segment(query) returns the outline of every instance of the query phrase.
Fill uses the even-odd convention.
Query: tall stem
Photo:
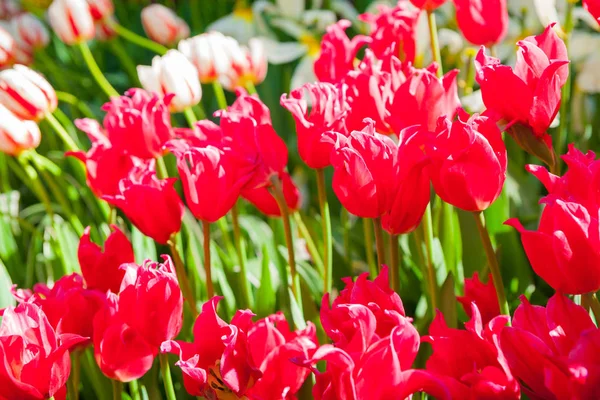
[[[234,241],[240,267],[240,272],[242,291],[242,296],[243,304],[241,304],[241,308],[248,308],[252,306],[251,303],[250,290],[246,267],[246,259],[245,248],[242,237],[239,222],[239,218],[237,205],[234,205],[231,211],[233,229]]]
[[[380,218],[374,218],[373,221],[375,236],[376,245],[377,253],[377,274],[380,271],[383,264],[386,264],[385,257],[385,245],[383,235],[383,230],[381,224]]]
[[[111,24],[112,29],[120,36],[124,39],[139,46],[150,50],[160,55],[164,55],[168,50],[166,47],[149,39],[145,38],[115,22],[116,23]]]
[[[204,261],[204,266],[206,278],[206,287],[207,291],[208,299],[211,299],[215,294],[214,288],[212,280],[211,258],[210,245],[210,223],[202,220],[203,232],[203,239]]]
[[[29,181],[30,188],[42,203],[44,206],[48,215],[50,216],[52,221],[55,220],[51,217],[53,216],[53,211],[50,199],[47,192],[40,179],[35,168],[28,163],[25,153],[17,157],[18,162],[20,163]]]
[[[571,75],[569,72],[566,82],[561,90],[560,121],[558,131],[558,137],[555,143],[555,153],[557,157],[555,161],[556,164],[557,174],[560,175],[561,165],[561,160],[560,156],[564,153],[564,149],[567,141],[569,116],[570,112]],[[575,6],[575,1],[571,0],[567,0],[565,22],[563,27],[564,35],[564,42],[568,53],[569,48],[571,33],[574,27],[573,10]]]
[[[161,157],[157,157],[156,160],[156,167],[157,177],[160,179],[164,179],[168,178],[168,171],[165,163],[163,158]]]
[[[161,374],[163,378],[163,382],[165,389],[167,400],[176,400],[176,397],[173,383],[170,371],[170,368],[168,358],[168,354],[164,353],[159,355],[159,357]]]
[[[323,240],[323,263],[324,268],[323,275],[324,289],[323,293],[330,293],[332,288],[332,247],[333,243],[332,236],[330,212],[326,194],[325,177],[324,169],[316,169],[317,179],[317,184],[319,204],[321,216],[321,220]]]
[[[501,314],[506,315],[510,315],[501,274],[499,265],[491,241],[489,233],[485,225],[485,219],[482,212],[473,212],[475,220],[489,264],[494,286],[496,290]]]
[[[436,20],[435,15],[433,11],[428,11],[427,14],[431,48],[433,61],[438,64],[437,75],[440,78],[443,74],[443,68],[441,60],[441,55],[437,30]]]
[[[432,314],[435,314],[435,310],[438,308],[437,297],[437,277],[433,257],[433,231],[432,222],[431,207],[429,204],[426,209],[422,220],[423,236],[423,240],[425,245],[427,256],[427,271],[430,296],[432,310]]]
[[[116,380],[112,380],[113,398],[113,400],[122,400],[122,382]]]
[[[108,81],[102,72],[100,68],[96,62],[90,49],[87,42],[80,42],[78,46],[87,65],[89,70],[94,78],[98,84],[108,97],[119,96],[119,94]]]
[[[175,236],[173,236],[168,242],[169,247],[172,255],[178,281],[180,284],[183,295],[185,299],[189,305],[194,318],[195,319],[198,314],[196,303],[192,288],[185,269],[181,256],[177,248]]]
[[[600,325],[600,303],[597,298],[596,294],[592,293],[582,294],[582,299],[586,301],[586,302],[590,307],[594,316],[597,325]]]
[[[363,230],[365,245],[367,262],[369,267],[370,275],[373,279],[377,274],[377,268],[375,258],[373,254],[373,230],[370,218],[363,218],[362,220]]]
[[[69,151],[75,151],[80,150],[73,139],[52,113],[49,112],[45,114],[45,118],[52,127],[53,129],[58,135],[65,145]]]
[[[257,94],[257,90],[253,82],[249,81],[247,81],[246,84],[246,89],[248,90],[249,94],[254,95],[252,94]]]
[[[397,235],[389,235],[390,249],[391,258],[390,267],[390,274],[391,286],[394,291],[399,292],[400,288],[400,283],[399,270],[400,266],[399,257],[399,244]]]
[[[69,104],[78,108],[81,113],[86,117],[91,118],[95,118],[95,116],[89,107],[85,103],[75,96],[69,93],[60,91],[56,91],[57,99],[62,102]]]
[[[129,77],[131,84],[135,86],[141,86],[139,80],[136,67],[136,64],[126,50],[123,45],[119,38],[115,38],[111,40],[110,39],[109,44],[113,53],[119,60],[121,64],[127,73]]]
[[[191,107],[187,107],[183,112],[188,124],[192,129],[197,121],[197,118],[194,112]]]
[[[69,377],[69,383],[68,387],[69,391],[69,400],[79,400],[79,393],[80,371],[80,365],[81,350],[74,350],[72,353],[72,364],[71,373]]]
[[[227,103],[224,90],[221,84],[216,80],[212,83],[212,84],[215,96],[217,100],[217,102],[219,109],[226,109],[227,107]]]
[[[290,215],[283,191],[281,179],[277,176],[273,176],[271,180],[272,184],[271,191],[279,206],[284,225],[285,237],[288,254],[288,262],[290,269],[292,293],[297,300],[299,299],[299,291],[296,284],[296,275],[297,277],[296,267],[294,245],[291,227]]]

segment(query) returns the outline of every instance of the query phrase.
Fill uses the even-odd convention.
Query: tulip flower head
[[[227,68],[223,70],[219,80],[224,88],[232,92],[239,88],[244,88],[250,84],[255,85],[262,83],[266,76],[268,65],[266,54],[263,42],[257,38],[250,39],[247,47],[240,45],[232,38],[228,37],[224,44],[223,48],[229,60]]]
[[[480,313],[483,325],[487,325],[494,317],[500,315],[500,308],[498,303],[497,294],[493,284],[492,276],[489,274],[487,284],[481,283],[477,270],[471,278],[466,278],[464,284],[465,296],[457,296],[457,299],[461,304],[466,314],[470,317],[473,317],[471,303],[475,303]]]
[[[243,190],[241,194],[243,198],[251,203],[263,214],[270,217],[281,217],[281,210],[275,198],[266,186],[256,188]],[[302,198],[300,192],[289,173],[284,172],[279,175],[285,200],[289,211],[292,212],[296,211],[301,208]]]
[[[509,18],[507,6],[507,0],[479,0],[475,1],[463,0],[453,0],[456,7],[456,17],[459,28],[463,35],[470,43],[489,47],[501,42],[507,34],[509,22]]]
[[[41,134],[38,125],[32,121],[25,121],[20,119],[16,116],[8,109],[4,105],[0,104],[0,152],[15,156],[28,149],[36,148],[39,144],[41,140]]]
[[[111,225],[112,232],[104,243],[104,250],[97,244],[92,242],[90,238],[90,227],[86,228],[80,240],[78,248],[78,258],[83,277],[87,288],[97,290],[103,293],[110,291],[114,293],[119,293],[121,283],[125,274],[125,269],[121,268],[121,265],[135,262],[132,244],[124,233],[115,225]]]
[[[14,39],[10,33],[5,29],[0,26],[0,68],[4,68],[12,64],[15,58],[16,44]]]
[[[20,46],[28,50],[32,50],[45,48],[48,44],[50,40],[50,35],[45,25],[34,15],[30,13],[23,13],[11,19],[11,22],[16,41],[18,42]]]
[[[69,349],[87,338],[71,334],[57,334],[48,321],[44,313],[36,304],[24,303],[17,306],[5,309],[0,327],[0,351],[3,361],[0,370],[0,379],[3,383],[0,387],[0,397],[8,399],[16,399],[39,400],[47,399],[65,390],[65,385],[69,376],[71,364],[69,354]]]
[[[54,89],[45,78],[36,72],[23,65],[15,65],[14,67],[0,72],[0,101],[17,116],[23,119],[38,121],[44,118],[45,114],[53,112],[57,106],[57,98]]]
[[[138,76],[142,85],[145,90],[159,94],[163,98],[168,95],[172,95],[169,107],[172,112],[180,112],[200,102],[202,95],[202,89],[194,66],[183,54],[176,50],[170,50],[163,56],[155,56],[152,61],[152,66],[137,66]]]
[[[506,224],[515,227],[521,234],[521,241],[534,271],[556,291],[567,294],[581,294],[598,291],[600,287],[600,240],[598,214],[600,203],[597,195],[599,182],[598,175],[599,161],[595,160],[595,155],[592,151],[585,155],[572,146],[563,158],[570,169],[561,177],[550,174],[544,167],[529,165],[528,169],[543,183],[549,193],[540,202],[545,204],[537,231],[526,230],[517,219],[509,219]]]
[[[430,12],[436,9],[446,2],[446,0],[410,0],[411,3],[416,7],[423,10]]]
[[[114,12],[114,5],[112,0],[86,0],[92,17],[95,22],[103,21],[113,16]]]
[[[48,19],[52,28],[59,38],[65,43],[69,45],[73,45],[93,39],[95,34],[94,21],[90,9],[86,0],[54,0],[48,9]]]
[[[174,11],[161,4],[151,4],[143,9],[141,13],[142,24],[147,36],[154,41],[167,46],[174,45],[181,40],[189,37],[190,31],[189,27],[185,21],[176,15]]]
[[[600,22],[600,1],[596,0],[583,0],[583,5],[586,10],[597,20]]]
[[[16,0],[0,0],[0,20],[8,20],[12,19],[12,17],[16,16],[22,12],[21,4]]]
[[[223,42],[229,40],[222,34],[215,31],[211,31],[180,41],[177,49],[186,56],[192,63],[196,69],[201,83],[211,83],[217,81],[222,73],[228,70],[230,63],[227,55],[223,50]]]

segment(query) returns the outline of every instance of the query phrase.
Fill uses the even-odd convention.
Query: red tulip
[[[57,334],[48,321],[43,311],[35,304],[24,303],[17,306],[5,309],[0,327],[0,383],[0,397],[9,400],[41,400],[65,393],[65,385],[70,373],[70,367],[69,348],[87,339],[71,334]]]
[[[17,300],[36,304],[40,307],[57,334],[72,334],[88,338],[92,337],[92,324],[94,316],[103,306],[105,297],[101,292],[85,289],[83,278],[77,273],[61,277],[51,288],[43,284],[39,283],[34,286],[33,292],[27,291],[29,296],[23,299],[23,291],[17,291]]]
[[[143,336],[146,342],[155,348],[159,348],[162,342],[173,339],[181,330],[183,319],[183,299],[173,264],[169,256],[163,256],[164,264],[146,261],[144,265],[128,264],[124,266],[126,274],[122,283],[119,295],[119,313],[125,322]]]
[[[399,75],[400,83],[393,94],[387,109],[389,117],[388,122],[394,132],[398,132],[407,127],[414,125],[424,125],[431,131],[435,130],[439,118],[444,116],[453,119],[460,105],[457,90],[457,80],[458,70],[451,70],[441,78],[436,77],[437,66],[435,63],[424,69],[417,69],[410,66],[404,67],[401,72],[393,71]]]
[[[38,121],[44,118],[45,114],[53,112],[57,106],[57,97],[54,89],[46,79],[36,72],[23,65],[16,65],[12,68],[0,72],[0,102],[20,118],[24,119]]]
[[[190,29],[186,22],[181,18],[171,9],[161,4],[152,4],[143,8],[141,15],[141,19],[144,30],[149,38],[166,46],[171,46],[175,44],[179,41],[190,36]]]
[[[95,34],[94,23],[91,12],[86,0],[53,0],[48,9],[48,20],[52,28],[61,41],[69,45],[73,45],[93,39]]]
[[[416,54],[416,31],[419,15],[419,10],[411,9],[406,2],[398,1],[397,5],[392,8],[383,4],[378,6],[379,14],[362,14],[359,18],[369,24],[371,28],[371,32],[370,36],[372,40],[369,46],[377,58],[382,59],[389,49],[394,49],[399,54],[399,58],[404,62],[414,62]]]
[[[311,168],[317,169],[326,167],[330,165],[331,143],[322,141],[323,134],[328,131],[334,131],[340,133],[346,133],[345,117],[349,110],[346,100],[346,86],[326,83],[309,83],[291,92],[289,98],[284,93],[280,101],[281,105],[293,114],[296,124],[296,130],[299,156]],[[307,102],[304,98],[306,92],[310,95],[311,109],[309,113]]]
[[[108,137],[112,146],[130,155],[145,159],[157,158],[163,154],[163,146],[172,136],[172,131],[169,111],[168,107],[173,96],[168,95],[161,99],[157,94],[151,94],[141,89],[130,89],[125,96],[114,97],[101,108],[107,112],[103,122]]]
[[[113,293],[107,293],[107,305],[94,317],[93,328],[94,355],[97,363],[101,370],[107,377],[123,382],[128,382],[142,377],[152,366],[155,357],[159,349],[150,345],[140,333],[126,323],[120,314],[118,296]]]
[[[111,196],[106,195],[102,197],[113,205],[119,207],[137,228],[144,234],[165,245],[172,235],[180,231],[184,210],[184,206],[174,188],[175,178],[158,179],[153,167],[149,168],[138,167],[133,170],[128,177],[121,180],[119,186],[120,192]]]
[[[39,144],[41,140],[41,133],[39,127],[34,121],[22,120],[15,115],[8,109],[0,103],[0,152],[11,155],[18,155],[24,151],[29,149],[36,148]]]
[[[504,39],[508,30],[509,18],[507,7],[506,0],[478,0],[474,1],[466,0],[453,0],[456,7],[456,17],[459,28],[467,40],[473,44],[477,45],[481,45],[489,47],[499,43]]]
[[[519,48],[514,69],[500,64],[500,60],[486,55],[482,47],[475,59],[476,80],[480,84],[483,100],[488,110],[506,122],[507,126],[515,126],[510,132],[524,149],[551,163],[547,154],[551,146],[551,138],[546,132],[559,111],[561,96],[561,87],[565,84],[569,72],[566,46],[549,25],[542,35],[528,37],[518,43]],[[513,93],[520,93],[515,97]]]
[[[586,10],[597,20],[600,22],[600,1],[598,0],[583,0],[583,5]]]
[[[413,5],[418,8],[429,11],[432,11],[436,9],[446,2],[446,0],[410,0]]]
[[[352,131],[348,137],[339,134],[335,139],[337,141],[331,156],[334,172],[332,185],[335,193],[342,204],[349,212],[357,216],[367,218],[377,218],[385,213],[393,195],[394,177],[394,162],[397,145],[389,138],[375,132],[374,123],[371,119],[362,131]]]
[[[95,289],[104,293],[110,291],[114,293],[118,293],[125,273],[124,269],[120,268],[122,264],[135,262],[133,249],[132,245],[126,235],[115,225],[111,225],[112,232],[105,242],[103,251],[101,247],[90,240],[90,227],[86,228],[83,235],[80,240],[78,250],[78,257],[83,277],[89,289]]]
[[[452,329],[447,326],[441,313],[438,313],[429,330],[429,336],[423,337],[424,341],[431,343],[434,352],[429,358],[426,365],[427,370],[445,381],[452,393],[452,398],[495,399],[520,399],[520,392],[518,382],[512,374],[498,345],[499,337],[508,321],[508,317],[504,316],[497,317],[488,324],[484,326],[477,306],[472,302],[472,313],[471,320],[465,324],[466,330]]]
[[[600,394],[600,360],[597,349],[600,345],[600,330],[594,325],[587,311],[564,296],[557,293],[548,302],[547,307],[533,306],[522,296],[522,303],[514,313],[512,327],[504,328],[500,336],[500,345],[513,374],[522,384],[523,390],[530,398],[541,399],[596,399]]]
[[[182,369],[184,386],[190,395],[211,398],[224,398],[231,396],[243,397],[262,374],[253,361],[248,344],[247,334],[252,325],[251,318],[253,314],[248,311],[238,311],[229,325],[216,314],[216,308],[220,298],[214,297],[203,305],[202,311],[196,320],[193,330],[194,336],[194,343],[189,343],[178,341],[167,341],[162,344],[161,351],[179,354],[180,360],[175,364]]]
[[[86,0],[90,10],[90,12],[94,21],[103,21],[113,16],[114,12],[114,5],[112,0]]]
[[[321,51],[314,63],[314,72],[320,82],[337,83],[341,82],[348,72],[354,69],[354,65],[357,53],[364,46],[372,41],[369,37],[362,35],[358,35],[349,40],[345,30],[352,25],[350,21],[342,19],[336,23],[329,26],[326,33],[323,37],[321,43]]]
[[[142,166],[148,164],[140,159],[123,153],[121,150],[112,146],[105,133],[97,121],[90,119],[80,119],[75,121],[75,125],[81,130],[86,132],[92,143],[91,149],[86,152],[80,151],[69,151],[64,154],[75,157],[84,163],[86,167],[87,183],[96,196],[101,197],[105,195],[116,195],[119,191],[119,181],[129,175],[135,166]]]
[[[256,322],[248,331],[247,342],[249,354],[254,364],[259,368],[263,375],[248,392],[248,398],[265,400],[296,399],[295,395],[309,375],[309,370],[292,363],[292,358],[310,358],[314,353],[317,347],[316,328],[310,321],[304,330],[291,331],[289,326],[283,314],[279,312]]]
[[[417,126],[403,130],[399,136],[398,150],[395,155],[395,173],[393,195],[387,211],[382,217],[381,221],[383,229],[394,235],[403,234],[413,231],[419,224],[429,203],[430,197],[430,183],[429,160],[422,150],[424,137],[417,132],[421,129]]]
[[[502,135],[495,122],[487,117],[476,115],[469,118],[468,114],[461,110],[458,118],[454,123],[449,119],[440,119],[437,129],[426,151],[432,161],[431,166],[431,175],[434,188],[440,199],[466,211],[482,211],[491,205],[501,193],[506,176],[507,160],[506,148],[502,139]]]
[[[569,167],[568,171],[562,178],[551,174],[545,169],[538,166],[527,167],[546,187],[549,193],[540,202],[545,204],[537,231],[528,231],[514,218],[505,223],[514,227],[521,233],[521,239],[527,255],[535,272],[557,291],[568,294],[581,294],[600,290],[600,238],[598,216],[599,201],[598,190],[600,179],[598,172],[598,161],[594,161],[595,155],[591,152],[585,155],[571,146],[567,155],[563,156]]]
[[[177,158],[178,171],[182,181],[187,203],[193,215],[198,219],[209,222],[215,222],[227,214],[235,204],[239,197],[242,189],[252,177],[252,170],[239,163],[231,152],[210,145],[203,147],[194,147],[181,143],[167,144],[169,148]]]
[[[486,325],[495,317],[500,315],[500,308],[498,302],[496,291],[493,284],[491,274],[489,274],[487,284],[482,283],[479,279],[478,272],[475,272],[472,278],[465,279],[464,286],[465,296],[457,296],[457,300],[461,303],[466,314],[470,317],[472,317],[472,310],[471,303],[475,303],[481,315],[483,325]]]
[[[15,54],[17,50],[17,45],[12,35],[4,28],[0,26],[0,68],[5,68],[11,65],[15,62]]]
[[[12,29],[16,40],[21,48],[31,51],[38,49],[42,49],[47,47],[50,41],[50,35],[46,26],[40,19],[33,14],[29,13],[22,13],[12,18],[11,21]]]
[[[258,188],[245,190],[242,192],[242,196],[267,216],[273,217],[277,217],[281,216],[281,210],[275,198],[266,186]],[[287,172],[283,172],[280,176],[282,183],[282,187],[287,206],[290,211],[295,211],[299,209],[302,201],[300,193],[293,181],[291,177]]]

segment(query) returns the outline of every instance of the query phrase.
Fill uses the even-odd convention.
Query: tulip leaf
[[[54,225],[56,233],[56,238],[65,270],[65,273],[70,274],[76,272],[80,272],[79,264],[77,256],[77,252],[79,241],[79,237],[75,233],[69,223],[60,217],[55,215],[54,220],[55,220]]]
[[[156,247],[154,241],[150,238],[146,236],[142,233],[134,226],[132,226],[131,235],[131,242],[134,250],[135,258],[136,263],[141,264],[147,259],[155,260],[157,255]]]
[[[306,329],[306,322],[302,312],[300,306],[296,300],[290,288],[288,288],[289,295],[291,304],[290,305],[291,316],[293,320],[294,325],[296,329]]]
[[[0,309],[10,306],[14,305],[15,301],[11,294],[11,290],[12,284],[11,278],[5,266],[0,259]]]
[[[260,317],[264,317],[273,312],[276,300],[275,291],[273,287],[271,278],[272,274],[270,263],[269,254],[265,244],[262,251],[261,274],[260,285],[257,293],[255,306],[257,315]]]
[[[440,310],[443,314],[447,325],[451,328],[456,328],[458,323],[457,322],[457,301],[455,291],[454,278],[452,272],[449,272],[446,279],[442,285],[440,291],[440,305],[439,303]]]
[[[320,276],[316,270],[305,262],[298,262],[297,267],[298,273],[308,288],[312,297],[316,299],[323,297],[323,282]]]

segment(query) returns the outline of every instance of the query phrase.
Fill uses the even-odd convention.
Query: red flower
[[[325,132],[330,131],[341,133],[346,133],[345,118],[349,110],[346,100],[346,85],[335,85],[328,83],[309,83],[291,92],[289,98],[284,93],[280,101],[282,106],[292,113],[296,123],[296,130],[299,156],[311,168],[317,169],[326,167],[330,165],[331,144],[321,140]],[[303,99],[307,91],[311,100],[311,109],[309,113],[307,101]]]
[[[252,177],[252,171],[240,164],[231,151],[221,149],[211,145],[203,147],[193,147],[181,142],[177,143],[170,142],[167,146],[177,158],[177,167],[182,181],[187,204],[194,216],[202,221],[215,222],[227,214],[235,204],[240,195],[242,189]]]
[[[36,304],[24,303],[17,306],[5,309],[0,327],[0,391],[0,397],[5,399],[42,400],[64,392],[64,388],[70,373],[70,360],[68,350],[73,346],[87,339],[73,334],[57,334],[51,326],[43,312]]]
[[[172,136],[172,132],[169,109],[168,107],[173,95],[167,95],[162,99],[156,94],[151,94],[141,89],[130,89],[125,96],[111,98],[110,102],[106,103],[102,108],[106,113],[103,123],[112,146],[130,155],[145,159],[155,158],[161,156],[163,151],[163,146]]]
[[[189,343],[178,341],[165,341],[161,347],[161,351],[179,354],[180,360],[175,364],[182,369],[184,385],[188,393],[194,396],[201,396],[209,398],[222,398],[233,395],[243,397],[262,374],[253,361],[248,344],[247,333],[252,324],[251,318],[253,314],[248,311],[238,311],[229,325],[216,315],[216,308],[220,298],[214,297],[203,305],[202,311],[196,320],[193,330],[194,336],[194,343]]]
[[[500,334],[508,321],[508,316],[499,316],[492,320],[488,325],[484,326],[477,306],[473,302],[471,320],[465,324],[466,330],[452,329],[447,326],[441,313],[438,313],[429,330],[429,336],[423,337],[424,341],[431,343],[433,349],[433,353],[428,360],[426,366],[427,370],[445,381],[451,392],[453,398],[496,399],[520,399],[519,386],[517,380],[513,377],[498,343]]]
[[[132,263],[125,265],[126,273],[119,295],[119,312],[125,322],[143,336],[147,343],[158,349],[164,341],[173,339],[181,330],[183,319],[183,297],[178,283],[173,264],[169,256],[163,256],[164,264],[146,261],[143,266]]]
[[[394,162],[397,145],[389,138],[375,132],[374,122],[369,120],[366,127],[361,131],[352,131],[348,137],[341,135],[335,135],[336,142],[331,158],[334,171],[332,186],[335,193],[342,204],[349,212],[357,216],[367,218],[377,218],[385,213],[393,195],[394,177]]]
[[[598,0],[583,0],[583,5],[584,7],[594,18],[600,22],[600,1]]]
[[[509,125],[518,124],[511,132],[520,145],[526,150],[543,158],[543,149],[538,149],[532,139],[551,149],[551,138],[546,132],[560,109],[561,87],[565,84],[569,72],[566,46],[553,30],[551,23],[542,35],[528,37],[518,43],[517,61],[514,68],[500,64],[500,60],[486,55],[482,47],[475,59],[476,79],[480,85],[484,103],[488,109]]]
[[[92,338],[92,324],[95,314],[104,306],[105,296],[99,291],[85,289],[83,279],[80,275],[74,273],[60,278],[50,289],[47,285],[39,283],[34,286],[33,291],[13,289],[13,294],[16,299],[21,302],[33,303],[40,307],[57,334],[71,334],[87,338]]]
[[[90,227],[86,228],[83,235],[80,240],[78,250],[78,258],[84,280],[88,289],[96,289],[102,292],[111,291],[118,294],[125,271],[119,267],[125,263],[131,263],[135,261],[133,248],[130,242],[124,233],[115,225],[111,225],[112,232],[105,242],[103,251],[101,247],[90,240]]]
[[[497,294],[493,284],[491,274],[489,275],[487,284],[482,283],[479,279],[478,272],[475,272],[472,278],[465,279],[464,288],[465,292],[465,296],[458,296],[457,300],[461,303],[464,310],[469,317],[472,317],[472,310],[471,303],[475,303],[481,315],[483,325],[486,325],[496,316],[500,315],[500,308],[498,303]]]
[[[496,122],[484,116],[475,115],[469,118],[468,114],[461,110],[459,117],[454,123],[448,118],[440,119],[437,129],[426,151],[432,160],[431,169],[431,175],[434,188],[441,199],[453,205],[466,211],[482,211],[491,205],[501,193],[506,176],[507,160],[506,148]]]
[[[254,189],[249,189],[242,192],[242,196],[267,216],[273,217],[277,217],[281,216],[281,211],[276,200],[267,187],[261,187]],[[291,177],[287,172],[283,172],[280,176],[284,195],[289,211],[295,211],[299,209],[302,201],[300,193],[293,181]]]
[[[121,180],[119,186],[120,192],[113,196],[104,196],[103,198],[112,204],[120,208],[136,227],[144,234],[162,244],[166,244],[172,235],[180,231],[184,210],[184,206],[173,186],[177,179],[171,178],[161,180],[157,178],[156,173],[153,168],[135,168],[128,177]]]
[[[107,293],[107,305],[95,317],[93,323],[93,331],[94,353],[96,361],[101,370],[107,377],[123,382],[128,382],[142,377],[152,366],[155,357],[159,349],[150,345],[140,333],[126,323],[120,313],[118,296],[113,293]]]
[[[314,72],[320,82],[337,83],[341,82],[347,73],[354,69],[354,62],[357,54],[361,47],[371,42],[369,37],[362,35],[358,35],[350,40],[345,31],[351,25],[350,21],[342,19],[336,23],[329,26],[326,33],[323,37],[321,43],[321,51],[314,63]]]
[[[398,132],[407,127],[414,125],[424,125],[431,131],[435,130],[439,118],[444,116],[453,119],[460,105],[457,90],[456,77],[459,71],[455,70],[450,71],[441,78],[437,78],[436,73],[438,67],[435,63],[424,69],[417,69],[411,66],[403,67],[401,71],[394,71],[398,76],[400,83],[391,97],[387,108],[389,117],[387,121],[394,132]]]
[[[112,146],[105,133],[97,121],[90,119],[80,119],[75,121],[75,125],[81,130],[86,132],[92,143],[91,149],[86,153],[82,151],[74,151],[66,152],[66,155],[75,157],[84,163],[86,167],[87,177],[87,184],[97,197],[101,197],[105,195],[113,195],[119,192],[119,181],[127,176],[135,166],[144,165],[144,161],[138,158],[124,154],[121,150]]]
[[[398,1],[397,5],[392,8],[385,5],[377,5],[379,14],[371,14],[367,13],[360,15],[360,19],[368,23],[371,28],[371,32],[370,36],[372,41],[369,46],[377,58],[382,59],[387,52],[392,49],[399,54],[399,58],[405,62],[414,62],[416,54],[416,28],[419,16],[419,10],[410,9],[406,2]]]
[[[308,358],[312,356],[317,347],[316,328],[310,321],[305,329],[292,332],[283,314],[279,312],[256,322],[248,331],[247,338],[248,349],[254,365],[258,366],[263,375],[248,392],[248,398],[265,400],[296,399],[295,395],[309,375],[310,371],[289,361],[294,358]]]
[[[467,40],[476,45],[481,45],[489,47],[499,43],[504,39],[508,30],[509,17],[507,7],[506,0],[468,1],[470,0],[453,0],[456,7],[456,17],[459,28]]]
[[[504,328],[500,336],[500,344],[513,374],[522,384],[523,391],[529,398],[542,399],[594,399],[600,397],[600,358],[597,350],[600,345],[600,331],[594,324],[584,308],[576,305],[566,297],[557,293],[548,302],[547,307],[533,306],[522,296],[522,303],[514,313],[512,327]]]
[[[446,2],[446,0],[410,0],[413,5],[418,8],[429,11],[432,11],[436,9]]]

